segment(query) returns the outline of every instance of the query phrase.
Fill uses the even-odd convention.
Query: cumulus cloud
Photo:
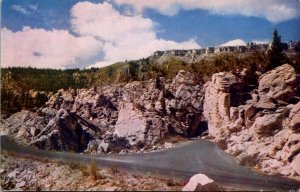
[[[172,16],[178,13],[181,9],[186,10],[191,10],[200,9],[207,10],[214,14],[237,14],[245,16],[249,16],[265,18],[271,22],[276,23],[288,20],[300,16],[300,5],[299,1],[291,0],[284,0],[286,1],[278,0],[214,0],[209,1],[207,0],[170,0],[166,1],[156,0],[138,0],[140,1],[132,0],[115,0],[116,3],[120,5],[128,5],[134,7],[137,13],[141,13],[144,9],[148,8],[157,10],[162,14]]]
[[[119,61],[138,59],[148,56],[157,50],[178,49],[184,49],[201,48],[193,38],[183,42],[179,42],[157,38],[155,24],[150,18],[145,18],[141,15],[122,13],[118,11],[110,4],[106,2],[97,4],[88,2],[81,2],[74,5],[71,10],[71,29],[74,35],[65,30],[55,30],[35,29],[27,27],[23,28],[23,30],[14,32],[6,28],[2,28],[1,33],[1,63],[3,67],[14,66],[27,66],[43,68],[66,68],[77,67],[81,68],[92,67],[103,67]],[[27,14],[27,10],[24,7],[18,6],[14,8]],[[37,10],[37,5],[29,5],[28,10]]]
[[[113,8],[113,6],[107,2],[96,4],[88,2],[80,2],[73,6],[71,12],[72,18],[71,22],[73,31],[80,36],[87,36],[85,35],[93,36],[104,44],[103,48],[105,64],[118,61],[136,59],[148,56],[157,50],[176,49],[184,49],[201,48],[194,39],[190,39],[184,42],[178,42],[161,39],[158,38],[156,34],[154,22],[148,18],[144,18],[141,14],[130,16],[121,14],[120,12]],[[99,65],[103,65],[102,61]]]
[[[34,29],[26,27],[21,31],[13,32],[6,28],[2,28],[1,33],[1,64],[3,67],[14,66],[24,66],[51,68],[86,67],[87,63],[91,62],[101,51],[104,45],[91,36],[75,37],[68,32],[63,30],[54,30]]]

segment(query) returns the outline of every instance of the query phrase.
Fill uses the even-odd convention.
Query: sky
[[[159,0],[89,0],[85,1],[77,0],[2,0],[1,5],[1,67],[18,66],[44,68],[79,68],[102,67],[121,61],[145,58],[149,56],[155,51],[173,49],[195,49],[234,43],[255,42],[269,42],[272,38],[272,32],[276,27],[284,42],[300,40],[300,0]]]

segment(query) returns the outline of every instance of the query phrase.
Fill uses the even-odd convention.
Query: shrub
[[[78,162],[74,160],[70,161],[69,165],[71,169],[79,169],[80,167],[80,166],[79,162]]]
[[[170,186],[175,186],[177,184],[173,181],[175,180],[169,179],[168,179],[166,183],[168,187],[169,186],[172,187]]]
[[[113,165],[112,167],[111,165],[109,172],[115,176],[116,178],[117,176],[117,174],[120,173],[119,167],[117,165]]]

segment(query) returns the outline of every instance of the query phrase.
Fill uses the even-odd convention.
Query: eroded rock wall
[[[203,113],[208,122],[210,134],[214,137],[214,140],[222,144],[226,151],[234,155],[245,165],[256,166],[269,173],[279,173],[286,176],[297,174],[298,168],[294,168],[297,160],[296,156],[300,153],[300,131],[299,127],[300,119],[300,113],[299,109],[300,103],[299,95],[297,93],[298,85],[296,81],[296,73],[292,66],[285,64],[268,72],[260,77],[258,88],[251,91],[251,99],[239,103],[237,107],[231,104],[239,99],[234,97],[238,94],[230,92],[231,87],[236,85],[240,80],[232,74],[228,73],[222,73],[214,74],[211,81],[206,83],[205,88],[204,111]]]

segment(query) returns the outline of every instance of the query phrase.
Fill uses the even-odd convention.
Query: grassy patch
[[[89,171],[89,175],[93,181],[97,180],[97,168],[96,163],[94,158],[92,158],[89,165],[88,169]]]

